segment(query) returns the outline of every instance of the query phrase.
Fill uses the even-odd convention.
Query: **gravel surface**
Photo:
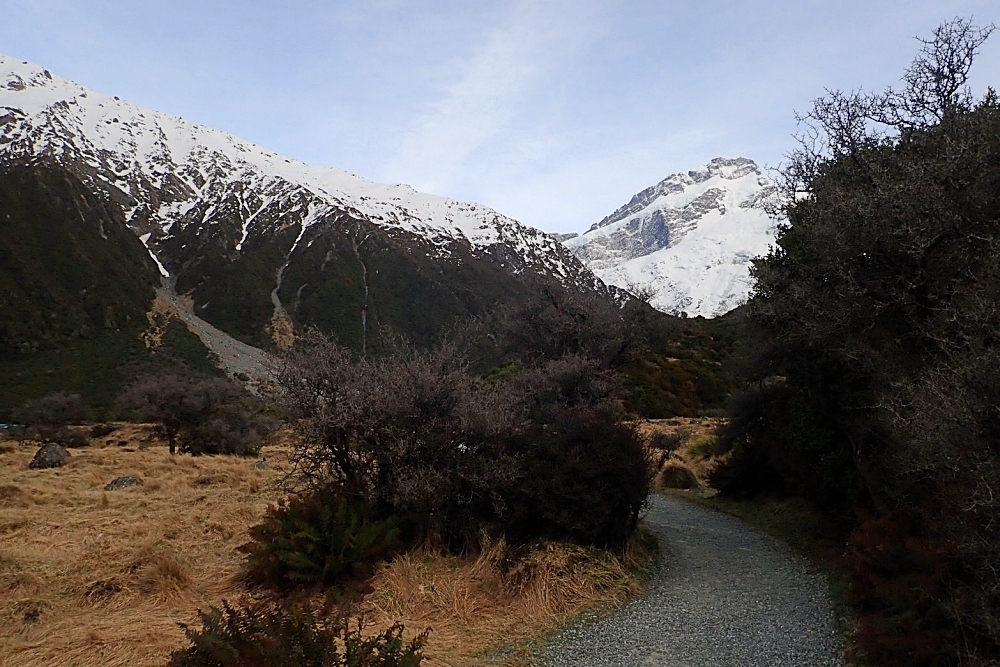
[[[250,379],[246,384],[253,392],[258,387],[266,386],[270,381],[276,366],[274,359],[267,353],[260,349],[241,342],[210,324],[193,313],[190,307],[169,288],[162,288],[158,290],[169,300],[190,331],[199,337],[207,348],[218,356],[221,368],[232,378],[234,374],[247,375]]]
[[[730,516],[714,512],[673,497],[653,496],[645,520],[659,538],[662,552],[662,565],[650,582],[648,593],[608,617],[595,621],[583,621],[550,639],[540,664],[552,667],[618,667],[646,665],[673,667],[842,666],[842,650],[834,630],[831,609],[823,576],[808,573],[806,565],[783,544]]]

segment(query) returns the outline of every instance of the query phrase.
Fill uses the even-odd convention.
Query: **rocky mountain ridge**
[[[364,350],[371,331],[384,325],[418,339],[428,336],[447,320],[489,308],[506,295],[518,293],[520,276],[534,274],[590,290],[604,287],[570,252],[549,236],[483,206],[420,193],[405,185],[380,185],[336,168],[308,166],[222,132],[104,95],[57,76],[36,65],[0,55],[0,162],[50,161],[68,169],[121,208],[128,226],[141,238],[163,274],[180,293],[191,295],[197,315],[246,341],[264,345],[289,318],[299,325],[315,324],[334,333],[347,344]]]
[[[739,158],[715,158],[707,164],[687,172],[674,174],[634,195],[629,202],[590,227],[586,233],[559,239],[606,283],[633,292],[648,292],[654,307],[669,314],[714,317],[734,309],[746,300],[750,288],[749,265],[752,258],[766,253],[776,237],[777,224],[759,205],[774,192],[774,186],[751,159]]]

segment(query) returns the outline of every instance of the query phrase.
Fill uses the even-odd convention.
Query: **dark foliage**
[[[15,420],[26,425],[33,426],[42,438],[50,438],[58,430],[66,426],[83,422],[88,416],[88,409],[80,395],[63,392],[57,392],[45,396],[37,400],[27,402],[18,410],[14,414]]]
[[[0,377],[0,415],[23,403],[59,391],[81,394],[89,405],[102,408],[113,402],[122,381],[124,365],[147,355],[138,336],[145,322],[144,316],[159,280],[157,269],[140,241],[126,225],[121,211],[64,169],[41,162],[4,164],[0,169]]]
[[[222,378],[201,378],[177,374],[164,374],[141,378],[131,385],[119,399],[119,409],[137,419],[157,422],[163,427],[172,455],[178,445],[181,451],[196,454],[236,454],[248,456],[257,454],[262,439],[271,425],[258,401],[232,383]]]
[[[251,528],[249,542],[240,548],[247,554],[246,572],[251,579],[280,587],[307,584],[337,585],[369,574],[376,564],[389,558],[401,545],[396,519],[372,520],[370,511],[362,501],[320,491],[294,496],[268,511],[263,523]]]
[[[499,518],[508,537],[516,541],[525,541],[540,537],[608,547],[623,544],[636,528],[640,511],[649,492],[649,482],[643,445],[632,427],[621,422],[623,414],[608,402],[588,403],[584,405],[562,406],[549,410],[545,420],[535,423],[519,440],[525,474],[518,482]]]
[[[448,342],[431,351],[414,351],[401,347],[377,360],[352,358],[346,350],[315,334],[290,356],[281,380],[291,412],[297,417],[296,467],[304,484],[315,489],[332,488],[341,494],[364,499],[378,518],[398,517],[405,539],[433,539],[458,548],[477,544],[482,530],[510,533],[511,538],[559,537],[586,543],[619,544],[630,534],[649,486],[644,459],[634,432],[618,423],[623,415],[609,396],[610,377],[598,363],[572,354],[527,368],[515,366],[487,381],[470,372],[462,350]]]
[[[910,665],[941,667],[955,664],[957,649],[973,637],[963,638],[960,627],[955,622],[954,613],[967,604],[959,592],[951,590],[951,583],[965,578],[956,545],[942,543],[930,534],[924,518],[912,512],[896,511],[881,518],[864,517],[851,536],[851,597],[858,616],[858,654],[871,664],[887,667],[906,667]],[[965,653],[976,653],[976,647],[967,643],[962,649]],[[954,608],[941,604],[944,599]],[[969,655],[969,664],[976,664]]]
[[[319,623],[308,610],[301,608],[284,609],[272,605],[260,604],[232,606],[223,600],[222,609],[213,608],[208,612],[199,612],[203,628],[196,630],[181,624],[192,646],[174,652],[170,657],[169,667],[417,667],[422,661],[421,651],[427,636],[426,632],[406,643],[402,638],[403,627],[398,624],[367,638],[362,635],[361,628],[351,628],[346,619],[337,623]]]
[[[40,163],[5,165],[0,170],[0,275],[0,359],[10,360],[74,340],[91,338],[101,332],[124,331],[141,322],[157,280],[156,269],[141,243],[124,223],[123,214],[86,187],[79,179],[62,169]]]
[[[730,362],[743,328],[743,313],[736,312],[711,320],[700,318],[683,319],[658,312],[638,298],[573,289],[537,278],[529,281],[531,291],[515,304],[509,304],[485,319],[485,327],[497,347],[487,356],[499,369],[529,366],[541,359],[557,359],[566,355],[584,356],[616,370],[621,376],[620,397],[629,412],[649,418],[698,415],[725,408],[727,395],[736,385]]]
[[[57,392],[43,397],[37,400],[28,402],[12,413],[13,419],[26,427],[23,436],[33,437],[41,440],[55,442],[67,447],[82,447],[90,443],[85,432],[72,426],[85,422],[91,411],[79,394],[72,394],[64,392]]]
[[[1000,104],[992,91],[975,104],[964,86],[973,55],[993,27],[980,30],[962,18],[939,27],[906,74],[902,91],[873,95],[833,93],[817,102],[807,120],[803,149],[792,156],[785,172],[787,226],[779,234],[776,251],[754,263],[755,291],[749,305],[752,389],[733,406],[731,427],[721,441],[734,455],[714,479],[734,495],[777,491],[801,495],[841,517],[852,504],[867,507],[880,517],[854,532],[857,601],[863,611],[858,650],[888,665],[986,664],[1000,658],[1000,599],[995,576],[1000,562],[1000,432],[996,406],[1000,390],[1000,129]]]
[[[715,447],[718,451],[731,452],[728,458],[710,474],[709,484],[733,498],[748,498],[763,495],[783,496],[794,495],[807,499],[846,526],[853,520],[854,508],[867,503],[867,493],[860,475],[855,468],[848,439],[834,420],[823,414],[821,405],[806,392],[782,380],[776,380],[739,391],[731,400],[728,423],[722,428]]]
[[[581,356],[596,360],[605,366],[618,366],[637,342],[638,331],[628,319],[631,309],[621,309],[608,295],[590,290],[568,288],[556,281],[537,278],[529,280],[532,292],[521,300],[498,310],[491,328],[495,330],[504,358],[520,358],[523,362],[532,363],[538,359],[553,360],[569,355]]]

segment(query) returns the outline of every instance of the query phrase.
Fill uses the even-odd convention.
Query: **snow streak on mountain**
[[[386,230],[404,232],[428,242],[430,256],[446,257],[452,254],[456,243],[469,246],[474,254],[491,252],[514,273],[527,267],[567,280],[594,280],[553,238],[483,206],[420,193],[405,185],[380,185],[339,169],[311,167],[221,132],[104,95],[52,74],[38,66],[0,55],[0,160],[41,157],[52,158],[109,191],[123,204],[129,225],[140,235],[165,271],[176,272],[182,259],[165,241],[194,226],[201,236],[217,223],[221,227],[212,234],[238,254],[251,238],[294,226],[298,234],[287,255],[292,256],[311,226],[341,214],[366,220]]]
[[[706,165],[682,174],[675,174],[635,195],[630,202],[594,225],[582,235],[563,239],[564,244],[606,283],[634,292],[652,290],[652,306],[667,313],[711,317],[723,314],[745,302],[750,288],[749,264],[753,257],[766,254],[775,239],[776,222],[758,206],[775,189],[753,161],[745,158],[716,158]]]

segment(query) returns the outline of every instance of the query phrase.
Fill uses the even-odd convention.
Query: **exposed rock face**
[[[124,218],[179,294],[191,296],[194,313],[228,333],[252,344],[269,344],[288,317],[296,325],[315,325],[334,334],[344,343],[364,352],[372,333],[385,325],[421,342],[457,316],[474,314],[518,293],[522,274],[541,274],[578,287],[603,289],[603,284],[555,239],[483,206],[420,193],[405,185],[380,185],[339,169],[310,167],[224,133],[95,92],[30,64],[0,55],[0,161],[46,160],[67,168],[120,209]]]
[[[70,458],[70,454],[63,446],[53,442],[49,442],[42,445],[36,453],[29,465],[29,469],[45,469],[59,467],[63,465]]]
[[[654,295],[651,305],[665,312],[711,317],[723,314],[744,302],[750,289],[749,266],[752,257],[766,253],[776,234],[776,221],[769,218],[758,205],[775,189],[753,161],[745,158],[716,158],[706,165],[682,174],[675,174],[635,195],[628,203],[590,228],[585,234],[562,241],[607,284],[628,290],[651,290]]]
[[[122,476],[116,478],[110,482],[104,487],[105,491],[112,491],[119,490],[133,486],[145,484],[141,478],[130,476]]]

